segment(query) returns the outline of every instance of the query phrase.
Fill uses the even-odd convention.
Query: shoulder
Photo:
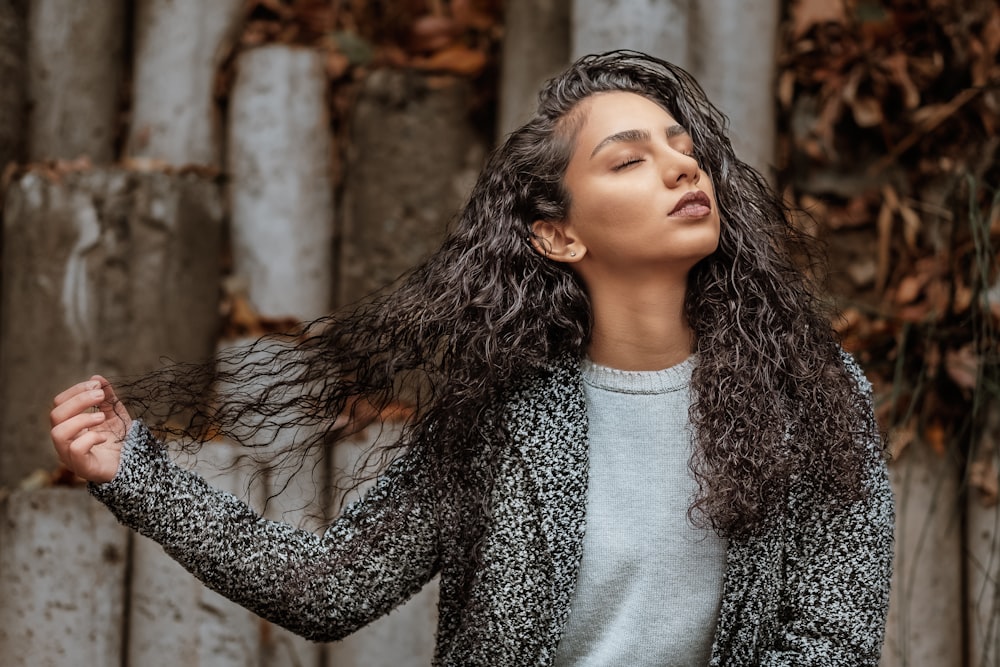
[[[514,382],[500,400],[501,418],[510,430],[542,428],[547,421],[582,421],[586,418],[579,358],[574,355],[565,354],[544,365],[526,372]]]
[[[840,357],[846,371],[851,379],[852,379],[859,394],[870,399],[872,394],[872,385],[865,373],[856,359],[853,355],[840,347]]]

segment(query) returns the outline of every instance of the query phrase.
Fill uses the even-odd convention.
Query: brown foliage
[[[915,439],[943,453],[952,444],[972,450],[987,404],[1000,405],[1000,354],[996,333],[1000,324],[1000,277],[997,270],[1000,246],[1000,139],[995,135],[1000,114],[1000,6],[992,0],[793,0],[783,29],[778,90],[782,123],[779,176],[790,204],[799,211],[803,227],[814,231],[827,243],[832,269],[830,282],[844,316],[837,324],[847,347],[859,355],[876,385],[880,402],[879,415],[897,453]],[[986,492],[988,485],[979,476],[971,481]]]

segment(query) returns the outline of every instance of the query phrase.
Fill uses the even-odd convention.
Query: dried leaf
[[[427,58],[414,59],[412,64],[415,68],[427,71],[448,72],[465,76],[473,76],[479,74],[485,67],[487,63],[487,57],[482,51],[476,50],[460,45],[456,45],[438,52]]]
[[[470,0],[451,0],[450,6],[451,12],[458,24],[464,28],[469,28],[481,31],[486,31],[495,27],[496,20],[493,16],[477,7],[477,3]]]
[[[778,98],[781,106],[786,109],[791,108],[792,102],[794,97],[796,80],[797,80],[796,73],[792,70],[786,70],[781,73],[778,83]]]
[[[131,171],[144,173],[165,172],[170,170],[171,165],[164,160],[148,157],[139,156],[133,157],[127,156],[122,159],[122,163],[124,167]]]
[[[872,165],[869,169],[869,173],[878,173],[894,161],[902,154],[982,92],[982,88],[967,88],[960,92],[947,103],[927,106],[914,112],[914,119],[919,126],[902,140],[894,146],[890,152]]]
[[[884,185],[882,189],[884,198],[883,203],[879,211],[876,223],[878,241],[877,250],[877,263],[876,290],[880,292],[884,291],[889,275],[890,268],[892,233],[892,227],[895,205],[898,201],[895,191],[890,185]]]
[[[898,209],[903,222],[903,236],[908,248],[912,250],[916,250],[918,237],[921,227],[921,220],[918,214],[904,202],[899,202]]]
[[[329,79],[334,80],[338,79],[345,75],[351,66],[350,59],[345,55],[337,51],[330,51],[326,53],[325,64],[324,62],[326,72]]]
[[[956,385],[965,390],[974,390],[977,385],[980,361],[979,357],[973,348],[972,344],[967,344],[957,350],[946,350],[944,365],[948,375]]]
[[[927,282],[927,276],[916,274],[910,274],[902,278],[897,286],[893,300],[896,304],[903,305],[910,304],[917,300],[925,286]]]
[[[864,97],[860,98],[856,98],[850,102],[853,117],[858,126],[864,128],[877,126],[883,122],[884,118],[880,102],[876,99],[872,97]]]
[[[460,33],[460,29],[455,20],[448,16],[426,15],[417,19],[411,27],[410,47],[414,52],[423,53],[431,53],[442,50],[452,44]]]
[[[911,419],[910,421],[891,430],[888,435],[888,451],[892,461],[898,461],[902,453],[915,439],[916,431],[915,421]]]
[[[793,4],[792,11],[792,27],[793,39],[798,40],[816,25],[827,23],[845,24],[847,19],[845,8],[841,0],[801,0]]]
[[[978,498],[984,507],[994,507],[1000,499],[1000,475],[992,460],[972,462],[969,467],[969,485],[978,491]]]
[[[916,109],[920,102],[920,92],[909,76],[909,58],[904,52],[896,52],[881,59],[880,64],[888,73],[892,81],[903,91],[904,105],[906,109]]]
[[[944,456],[947,450],[947,436],[946,431],[942,423],[938,421],[933,421],[924,428],[923,438],[935,453],[940,456]]]

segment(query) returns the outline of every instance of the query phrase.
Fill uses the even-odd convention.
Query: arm
[[[381,615],[408,598],[433,576],[437,567],[437,542],[431,491],[425,479],[427,469],[412,453],[401,457],[360,501],[350,506],[322,537],[278,522],[264,520],[235,496],[210,487],[203,479],[169,461],[162,446],[140,422],[133,422],[104,379],[97,376],[58,395],[52,413],[52,440],[64,464],[91,482],[90,491],[110,508],[120,521],[161,544],[165,551],[208,586],[262,616],[316,641],[340,638]]]
[[[782,610],[784,623],[778,634],[777,646],[763,655],[761,664],[767,667],[786,667],[811,665],[876,666],[879,661],[884,634],[892,569],[894,506],[885,463],[871,408],[871,387],[853,360],[845,357],[845,363],[860,387],[866,413],[865,440],[858,443],[867,453],[864,483],[867,494],[863,500],[838,509],[828,508],[817,502],[808,486],[792,490],[786,557],[787,599]]]
[[[418,462],[408,455],[395,462],[362,499],[349,507],[322,537],[282,523],[263,519],[236,497],[211,487],[202,478],[173,464],[142,423],[135,421],[126,440],[118,473],[111,482],[91,486],[92,493],[109,507],[120,521],[162,545],[165,551],[209,587],[263,617],[311,639],[323,641],[341,638],[387,612],[418,591],[434,574],[437,566],[436,543],[432,512]]]

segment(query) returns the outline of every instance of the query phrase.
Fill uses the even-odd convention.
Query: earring
[[[576,252],[572,251],[568,254],[570,254],[570,257],[576,257]]]

